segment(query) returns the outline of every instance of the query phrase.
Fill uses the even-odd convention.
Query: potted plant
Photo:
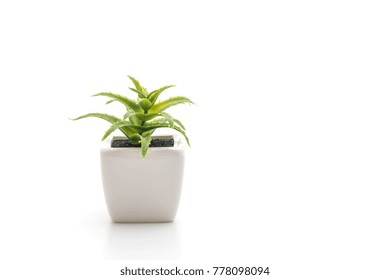
[[[100,118],[112,124],[102,137],[103,142],[100,150],[102,179],[107,208],[113,222],[172,222],[178,209],[182,184],[185,154],[183,141],[180,135],[184,137],[188,145],[190,145],[184,125],[165,111],[172,106],[185,103],[194,104],[191,100],[182,96],[176,96],[157,102],[162,93],[173,85],[165,86],[150,92],[140,84],[138,80],[133,77],[129,76],[134,86],[128,88],[137,94],[137,99],[131,99],[125,96],[109,92],[101,92],[92,96],[102,96],[110,98],[106,103],[119,102],[126,108],[122,118],[107,114],[99,113],[89,113],[73,119],[77,120],[92,117]],[[155,131],[161,128],[168,128],[180,134],[155,136]],[[110,136],[115,130],[120,130],[124,136]]]

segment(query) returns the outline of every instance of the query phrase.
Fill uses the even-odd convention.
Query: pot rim
[[[184,149],[185,147],[183,139],[180,135],[176,134],[160,134],[156,135],[153,135],[152,138],[167,137],[173,137],[174,141],[174,146],[172,147],[151,147],[148,149],[159,150],[169,150],[176,149],[174,150],[180,149]],[[141,148],[139,147],[128,147],[114,148],[110,146],[113,140],[126,139],[128,138],[126,136],[116,135],[113,136],[107,137],[102,143],[102,148],[108,149],[112,149],[123,150],[128,151],[128,150],[140,152]]]

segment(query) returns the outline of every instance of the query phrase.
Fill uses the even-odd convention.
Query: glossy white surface
[[[100,150],[102,178],[106,202],[111,218],[114,222],[124,223],[137,222],[172,222],[176,214],[180,199],[183,177],[185,155],[185,151],[180,139],[176,135],[174,147],[156,148],[150,148],[145,160],[141,157],[140,148],[111,148],[111,137],[104,141]]]

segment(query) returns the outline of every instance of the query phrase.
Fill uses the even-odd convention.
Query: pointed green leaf
[[[142,91],[145,95],[145,97],[146,99],[149,94],[148,90],[146,89],[148,88],[142,87]]]
[[[174,126],[173,129],[174,129],[182,134],[186,140],[187,143],[189,147],[191,146],[190,143],[189,139],[186,134],[184,130],[177,126]]]
[[[171,129],[174,125],[174,120],[171,115],[167,114],[169,113],[162,112],[161,115],[168,121],[169,125],[170,128],[171,126]]]
[[[169,86],[165,86],[159,89],[154,91],[147,96],[147,97],[153,105],[156,102],[160,94],[167,89],[176,86],[174,85],[167,85]]]
[[[120,120],[120,119],[114,116],[108,114],[96,113],[88,113],[90,114],[86,114],[73,119],[71,120],[78,120],[89,117],[94,117],[103,119],[111,123],[114,123]]]
[[[145,126],[136,126],[132,125],[132,128],[138,132],[138,133],[142,133],[155,129],[165,127],[169,127],[169,124],[167,123],[160,123],[162,124],[157,124]]]
[[[150,126],[162,124],[169,125],[168,121],[164,118],[159,118],[157,119],[153,119],[149,121],[148,121],[143,125],[146,126]],[[160,115],[159,113],[158,115]]]
[[[143,98],[146,98],[147,96],[144,91],[144,90],[139,81],[135,78],[129,75],[128,74],[129,80],[130,78],[136,88],[137,91],[141,94]]]
[[[155,131],[155,129],[151,129],[153,130],[150,130],[141,134],[143,135],[141,136],[146,137],[151,136]]]
[[[148,129],[147,127],[136,125],[134,125],[132,121],[122,120],[120,120],[114,123],[113,124],[114,127],[111,129],[126,129],[130,131],[131,131],[131,135],[135,133],[142,133],[146,131],[148,131],[153,128]]]
[[[185,132],[181,127],[177,126],[170,127],[169,123],[165,121],[165,124],[164,122],[158,123],[156,122],[153,124],[145,126],[132,126],[131,125],[132,129],[139,131],[144,135],[145,133],[150,131],[153,130],[153,131],[159,128],[171,128],[179,132],[183,135],[186,140],[187,143],[190,147],[190,142]]]
[[[158,113],[162,112],[170,107],[180,104],[186,103],[193,104],[193,102],[189,99],[185,97],[180,96],[176,96],[168,99],[155,104],[149,109],[149,113]]]
[[[135,114],[137,114],[133,111],[128,111],[123,117],[124,120],[129,119],[130,119],[130,117],[134,115]]]
[[[150,128],[155,129],[164,127],[168,127],[173,129],[179,132],[183,135],[186,140],[187,143],[190,147],[190,142],[185,132],[185,129],[182,127],[174,125],[175,126],[171,127],[170,126],[169,122],[165,119],[156,119],[149,121],[145,124],[147,126],[143,129],[147,131],[149,127]],[[177,122],[181,123],[180,121],[173,119]]]
[[[141,125],[142,122],[134,115],[133,114],[130,118],[130,120],[133,124],[139,126],[137,125]]]
[[[101,92],[92,96],[103,96],[112,98],[112,99],[121,103],[127,107],[127,108],[132,110],[136,112],[138,112],[142,110],[140,106],[133,100],[121,95],[112,93],[110,92]]]
[[[144,121],[148,121],[154,118],[161,116],[162,115],[158,113],[148,114],[136,113],[135,115],[139,120]]]
[[[114,125],[114,124],[119,122],[122,121],[118,118],[114,116],[106,114],[98,113],[90,113],[78,117],[71,120],[77,120],[89,117],[94,117],[103,119],[109,122]],[[135,132],[130,128],[123,127],[125,128],[120,128],[120,129],[125,136],[127,136],[132,134]],[[105,139],[109,134],[104,138]]]
[[[144,121],[149,121],[153,119],[158,117],[162,117],[163,118],[159,120],[161,120],[165,123],[166,123],[165,121],[169,122],[171,125],[172,126],[175,119],[171,118],[173,117],[167,113],[163,112],[164,113],[155,113],[149,114],[136,113],[135,115],[139,120]],[[161,121],[156,122],[159,123],[161,123]]]
[[[146,97],[144,93],[134,88],[129,87],[129,89],[133,91],[138,94],[138,97],[141,98],[145,98]]]
[[[173,119],[175,123],[176,122],[183,130],[186,130],[185,126],[181,123],[182,122],[177,119]]]
[[[141,137],[141,154],[144,159],[149,149],[149,146],[151,142],[151,136],[146,136],[148,137]]]
[[[114,124],[105,132],[105,133],[102,137],[101,141],[102,140],[103,141],[113,132],[117,129],[119,128]]]

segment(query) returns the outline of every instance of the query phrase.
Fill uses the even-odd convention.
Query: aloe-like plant
[[[165,86],[150,92],[144,87],[140,83],[135,77],[128,76],[134,85],[134,87],[129,87],[129,89],[137,94],[137,99],[131,99],[122,95],[109,92],[101,92],[92,96],[102,96],[110,98],[106,103],[119,102],[125,106],[126,112],[122,118],[107,114],[101,113],[91,113],[80,116],[71,120],[77,120],[89,117],[93,117],[100,118],[107,121],[111,124],[110,128],[106,131],[102,138],[103,141],[113,132],[118,129],[126,136],[133,145],[141,145],[141,157],[145,158],[151,142],[153,133],[160,128],[170,128],[177,131],[183,135],[189,145],[189,140],[185,132],[187,130],[180,121],[166,112],[167,109],[173,106],[186,103],[193,104],[191,100],[183,96],[174,96],[162,101],[157,102],[161,94],[166,90],[175,86],[173,85]]]

